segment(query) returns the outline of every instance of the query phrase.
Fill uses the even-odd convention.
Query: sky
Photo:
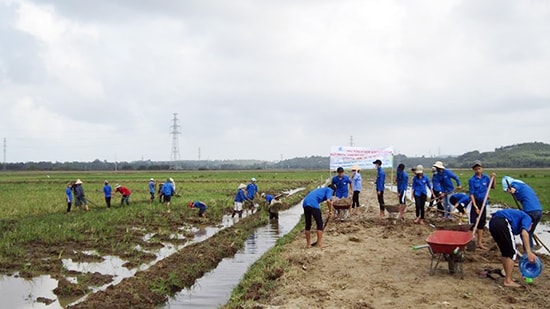
[[[393,146],[396,153],[413,156],[458,155],[471,151],[492,151],[498,147],[527,142],[550,142],[550,2],[539,0],[403,1],[340,0],[264,1],[95,0],[91,1],[0,0],[0,135],[5,162],[52,161],[169,161],[173,154],[173,115],[177,113],[177,147],[180,160],[214,160],[253,159],[273,161],[297,157],[329,156],[331,146],[350,146],[380,149]]]

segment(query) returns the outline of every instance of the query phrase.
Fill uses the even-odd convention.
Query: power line
[[[3,170],[6,170],[6,157],[7,145],[6,138],[4,138],[3,141]]]

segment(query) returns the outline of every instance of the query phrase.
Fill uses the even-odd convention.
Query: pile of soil
[[[299,233],[291,243],[286,245],[281,257],[290,261],[291,267],[277,281],[277,286],[269,298],[256,300],[253,306],[264,308],[487,308],[548,308],[546,293],[550,287],[549,275],[546,269],[532,284],[517,288],[504,288],[502,277],[495,273],[485,277],[483,271],[487,269],[501,269],[500,252],[487,230],[483,242],[488,250],[465,251],[463,266],[463,280],[460,273],[450,274],[447,261],[441,262],[434,274],[430,276],[430,265],[432,257],[428,249],[413,250],[412,246],[426,244],[426,238],[434,229],[430,224],[437,226],[443,224],[437,216],[427,215],[426,225],[414,224],[414,206],[408,206],[405,221],[378,218],[379,210],[373,186],[369,183],[360,195],[362,206],[343,221],[335,220],[329,221],[324,234],[325,248],[306,248],[303,233]],[[387,193],[386,204],[392,204],[398,198]],[[514,278],[519,282],[523,282],[517,266],[514,270]],[[548,257],[538,254],[546,265],[550,265]]]

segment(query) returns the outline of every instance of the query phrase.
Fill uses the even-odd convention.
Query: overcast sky
[[[150,1],[138,0],[50,1],[0,0],[0,138],[6,138],[6,162],[47,161],[93,161],[170,160],[172,145],[171,126],[174,112],[178,114],[180,159],[192,160],[201,159],[249,159],[274,160],[315,155],[328,156],[331,145],[354,146],[378,149],[393,146],[397,153],[413,156],[462,153],[474,150],[491,151],[500,146],[536,141],[550,143],[550,4],[546,1],[477,1],[346,1],[303,0]]]

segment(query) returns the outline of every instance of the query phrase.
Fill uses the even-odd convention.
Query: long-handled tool
[[[477,228],[481,218],[481,215],[485,209],[490,191],[494,181],[495,177],[496,176],[491,176],[489,184],[487,188],[487,191],[484,198],[482,206],[477,217],[477,218],[476,222],[472,231],[474,239],[477,229]]]
[[[550,249],[545,245],[535,233],[533,233],[533,238],[538,245],[542,245],[550,254]],[[516,205],[519,210],[522,210],[522,207],[514,194],[511,194],[514,200]],[[509,190],[511,187],[511,186],[508,180],[506,178],[506,182]]]

